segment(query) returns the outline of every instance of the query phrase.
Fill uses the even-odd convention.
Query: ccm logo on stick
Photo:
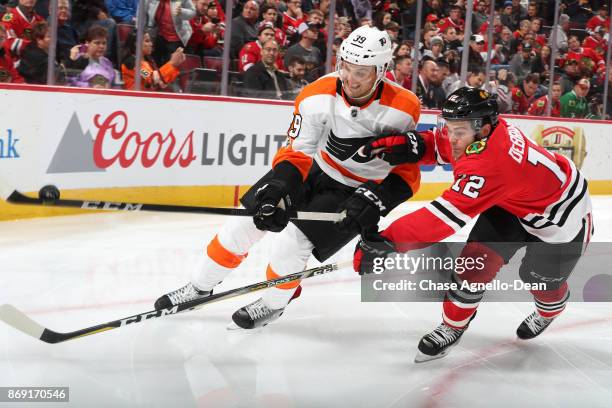
[[[137,211],[142,208],[142,204],[120,203],[108,202],[88,201],[84,201],[81,208],[86,209],[114,210],[133,211]]]

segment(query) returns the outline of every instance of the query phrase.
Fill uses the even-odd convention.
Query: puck
[[[52,185],[46,185],[40,189],[39,194],[39,199],[42,200],[43,204],[54,204],[60,197],[60,191],[56,186]]]

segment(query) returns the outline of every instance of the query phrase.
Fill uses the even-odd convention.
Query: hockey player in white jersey
[[[381,215],[385,215],[393,208],[413,195],[419,187],[420,173],[416,162],[423,156],[424,144],[414,130],[420,114],[420,102],[413,93],[384,78],[392,53],[391,40],[386,32],[364,26],[352,32],[339,48],[337,72],[325,76],[305,87],[296,99],[293,119],[287,134],[287,143],[274,157],[272,170],[256,183],[241,199],[243,206],[255,214],[253,218],[235,218],[226,223],[208,245],[202,267],[195,271],[189,284],[159,298],[155,304],[157,309],[166,308],[196,298],[209,296],[215,286],[242,262],[250,248],[269,231],[277,233],[266,272],[268,280],[305,269],[311,253],[321,262],[331,256],[363,230],[375,228]],[[300,281],[295,281],[267,289],[261,298],[241,308],[231,317],[238,327],[249,329],[266,325],[280,316],[289,302],[301,293]],[[395,134],[410,138],[414,145],[407,163],[394,165],[378,157],[364,157],[359,149],[380,134]],[[347,216],[339,225],[326,222],[297,220],[289,221],[286,209],[306,211],[339,212],[346,210]]]

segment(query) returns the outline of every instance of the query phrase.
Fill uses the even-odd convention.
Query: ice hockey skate
[[[441,358],[447,355],[453,347],[455,347],[459,342],[463,333],[468,329],[470,323],[461,329],[456,329],[447,325],[443,322],[434,330],[423,337],[419,343],[417,354],[415,357],[415,363],[419,363]],[[476,315],[476,312],[469,321],[473,320]]]
[[[283,314],[285,307],[277,309],[272,308],[267,305],[262,297],[255,301],[237,310],[232,316],[232,321],[227,327],[228,330],[255,329],[263,327],[276,320]],[[298,286],[289,301],[289,303],[301,295],[301,286]]]
[[[213,290],[207,291],[198,290],[191,282],[186,285],[176,290],[162,296],[156,300],[154,305],[156,310],[167,309],[191,300],[204,298],[212,295]]]
[[[536,311],[535,311],[527,317],[520,325],[517,329],[516,333],[519,338],[524,340],[528,340],[536,337],[544,331],[552,322],[555,318],[547,318],[542,316]]]

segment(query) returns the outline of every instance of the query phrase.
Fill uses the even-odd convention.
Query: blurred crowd
[[[439,108],[446,97],[461,85],[460,74],[465,38],[469,48],[467,54],[467,85],[489,90],[497,95],[502,113],[545,115],[550,106],[551,116],[604,119],[612,117],[612,98],[608,92],[607,112],[603,111],[604,83],[609,69],[608,81],[612,84],[612,68],[605,66],[610,24],[608,0],[561,0],[558,24],[554,25],[555,0],[496,0],[492,26],[490,20],[491,0],[474,0],[471,27],[465,27],[467,0],[428,0],[423,3],[418,44],[415,35],[417,4],[415,0],[337,0],[335,11],[330,10],[330,0],[239,0],[232,4],[231,38],[225,38],[226,3],[218,0],[145,0],[145,28],[141,43],[137,45],[136,21],[138,0],[57,0],[57,27],[56,57],[51,71],[47,65],[51,39],[50,0],[0,0],[0,82],[46,84],[48,72],[54,72],[53,83],[81,87],[134,89],[136,78],[136,54],[139,46],[143,56],[139,69],[141,90],[218,94],[224,51],[229,53],[230,94],[292,100],[303,87],[326,73],[327,43],[332,34],[331,67],[335,67],[335,53],[342,41],[356,27],[367,24],[388,32],[394,46],[394,58],[386,77],[409,89],[413,86],[413,65],[417,64],[416,92],[425,108]],[[551,48],[554,36],[558,50],[554,77],[550,78]],[[327,30],[330,12],[333,12],[334,31]]]

